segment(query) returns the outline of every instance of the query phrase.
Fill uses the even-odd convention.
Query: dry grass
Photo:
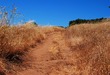
[[[1,61],[0,66],[1,64],[1,67],[5,67],[5,69],[8,65],[9,67],[9,62],[10,63],[14,64],[17,64],[22,65],[19,63],[23,63],[22,62],[27,60],[26,57],[27,57],[30,58],[26,55],[30,48],[31,48],[35,47],[37,43],[39,43],[43,40],[45,39],[44,34],[39,31],[41,30],[37,27],[32,28],[34,27],[17,26],[19,27],[13,26],[12,27],[6,26],[1,26],[0,29],[0,58],[2,58]],[[6,63],[5,66],[2,66],[3,65],[2,63],[5,63]],[[12,68],[13,66],[13,65],[11,66],[11,64],[10,65],[10,66],[12,69],[14,68]],[[25,59],[23,58],[24,56],[25,58]],[[9,70],[8,68],[7,70]]]
[[[19,66],[23,64],[20,63],[24,63],[23,62],[28,60],[28,59],[30,60],[31,54],[28,52],[32,52],[28,50],[30,50],[36,46],[40,43],[46,38],[46,34],[50,33],[48,32],[53,32],[61,29],[58,27],[41,27],[33,25],[26,24],[22,26],[1,26],[0,29],[0,58],[3,58],[0,60],[2,63],[0,63],[1,67],[5,68],[3,67],[6,67],[9,63],[12,64],[10,63],[15,64],[19,64]],[[5,66],[3,66],[3,62],[4,64],[5,62],[6,60],[6,62]],[[27,53],[30,54],[30,55],[27,55]],[[11,68],[13,69],[12,66]]]
[[[12,54],[12,52],[21,51],[22,53],[22,51],[27,49],[29,47],[33,45],[38,42],[39,42],[44,39],[44,37],[39,31],[39,29],[35,28],[37,29],[31,28],[33,29],[29,28],[22,27],[18,27],[12,26],[14,27],[2,26],[4,27],[0,27],[0,52],[1,54],[0,55],[3,56],[6,54],[11,52]]]
[[[25,63],[28,61],[26,60],[31,61],[33,55],[38,55],[36,54],[30,54],[32,53],[31,50],[37,50],[35,51],[37,54],[38,49],[39,47],[42,52],[49,52],[44,54],[45,55],[40,57],[42,58],[38,58],[37,64],[41,64],[39,67],[39,65],[35,68],[32,67],[33,69],[37,71],[39,70],[43,73],[41,75],[86,75],[110,75],[110,22],[108,21],[109,22],[105,22],[93,24],[85,24],[72,26],[66,29],[65,29],[58,27],[42,27],[30,25],[18,26],[14,26],[10,27],[6,26],[1,26],[0,29],[0,73],[4,72],[8,72],[19,71],[19,69],[24,70],[22,69],[26,70],[24,66],[30,66],[27,68],[31,69],[31,65],[33,64],[33,60],[30,64]],[[47,56],[46,59],[49,57],[51,58],[45,61],[43,57],[44,57]],[[22,71],[20,71],[20,74],[22,74]],[[44,53],[38,53],[38,54],[42,54]],[[35,49],[30,49],[33,48]],[[47,49],[46,51],[44,50]],[[28,71],[27,74],[28,75]]]
[[[84,24],[80,26],[75,26],[68,28],[69,38],[70,38],[69,42],[70,40],[69,46],[71,49],[73,53],[74,51],[74,57],[76,54],[76,57],[78,61],[79,64],[78,65],[82,68],[83,72],[80,74],[87,75],[108,75],[110,74],[110,70],[108,66],[110,65],[110,52],[109,48],[110,50],[109,44],[110,46],[110,23],[108,22],[102,22],[104,23],[92,24],[90,25]],[[84,64],[86,65],[83,65]]]
[[[86,24],[71,26],[71,27],[66,29],[65,32],[65,36],[61,42],[61,37],[56,39],[54,43],[51,46],[50,52],[53,54],[52,60],[57,61],[57,63],[49,69],[51,70],[49,74],[50,75],[110,75],[110,42],[110,22],[101,22],[103,23],[91,24]],[[66,46],[68,46],[68,51],[67,53]],[[65,49],[62,48],[62,46],[63,45],[63,46]],[[55,36],[58,37],[59,35]],[[65,43],[67,44],[65,45],[64,44]],[[65,41],[64,40],[65,38]]]
[[[60,27],[50,26],[46,26],[42,27],[39,28],[42,28],[42,32],[43,32],[48,35],[48,33],[51,34],[49,33],[55,32],[64,31],[65,29]]]

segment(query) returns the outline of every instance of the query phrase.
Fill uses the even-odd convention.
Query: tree
[[[95,23],[100,22],[105,19],[106,19],[108,18],[103,18],[102,16],[102,18],[90,19],[85,20],[87,19],[79,19],[79,18],[75,20],[73,20],[69,22],[69,26],[75,25],[76,24],[89,23]]]

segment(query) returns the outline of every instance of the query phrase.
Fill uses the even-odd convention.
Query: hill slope
[[[0,70],[1,75],[3,73],[7,75],[109,75],[110,73],[110,26],[110,22],[102,22],[104,23],[90,24],[84,24],[76,26],[72,26],[69,28],[65,29],[58,27],[37,27],[33,26],[27,27],[28,26],[12,27],[1,27],[0,30],[0,40],[1,41],[0,46],[1,51],[0,60],[1,67]]]

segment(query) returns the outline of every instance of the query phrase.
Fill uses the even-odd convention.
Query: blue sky
[[[37,24],[42,25],[49,25],[64,26],[68,26],[69,21],[74,20],[78,18],[87,19],[98,18],[105,17],[109,18],[110,16],[110,9],[108,7],[110,4],[110,0],[0,0],[0,5],[2,6],[6,6],[11,7],[12,3],[13,5],[14,3],[17,8],[18,12],[22,13],[24,16],[25,21],[31,20],[35,20]]]

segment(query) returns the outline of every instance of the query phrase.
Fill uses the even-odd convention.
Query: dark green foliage
[[[39,25],[35,22],[32,22],[32,24],[36,25],[37,26]]]
[[[73,20],[69,22],[69,26],[77,24],[88,23],[95,23],[100,22],[105,19],[108,19],[106,18],[98,18],[96,19],[87,19],[89,20],[85,19],[79,19]]]

